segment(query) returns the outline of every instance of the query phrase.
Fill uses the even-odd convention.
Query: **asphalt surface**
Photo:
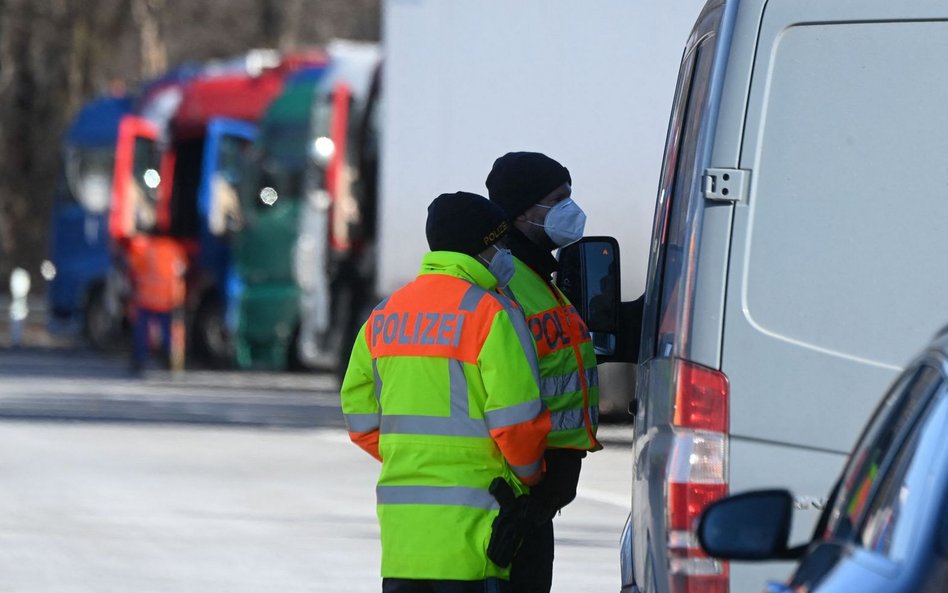
[[[123,357],[105,357],[78,347],[0,349],[0,593],[112,593],[324,591],[365,593],[380,591],[378,532],[373,492],[379,464],[347,441],[339,405],[337,383],[329,375],[195,371],[174,375],[156,369],[132,376]],[[556,519],[557,555],[553,592],[614,592],[618,587],[618,538],[629,508],[631,458],[628,426],[603,426],[601,432],[607,449],[587,457],[577,499]]]
[[[304,428],[345,428],[339,404],[338,381],[331,374],[193,370],[176,373],[155,369],[136,374],[129,371],[127,357],[113,355],[108,356],[80,347],[42,347],[0,348],[0,419],[214,424]],[[628,425],[611,423],[600,427],[600,437],[606,444],[625,446],[631,442],[631,429]]]
[[[0,418],[43,420],[61,419],[98,421],[260,425],[291,427],[344,427],[339,405],[337,382],[329,375],[245,372],[187,371],[177,374],[159,370],[149,370],[139,374],[130,373],[124,357],[108,357],[80,348],[43,349],[39,348],[11,349],[0,349]]]

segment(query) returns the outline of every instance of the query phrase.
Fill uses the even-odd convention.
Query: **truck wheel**
[[[193,344],[196,356],[203,363],[213,368],[221,369],[231,367],[234,360],[234,348],[233,339],[226,327],[223,304],[216,298],[206,298],[196,312],[193,324]]]
[[[114,352],[121,348],[123,340],[122,323],[121,316],[110,311],[104,286],[99,285],[92,290],[86,305],[84,333],[90,344],[97,350],[105,352]]]
[[[299,341],[300,327],[298,324],[290,339],[289,344],[287,360],[287,370],[291,372],[311,372],[315,370],[307,364],[301,351]]]

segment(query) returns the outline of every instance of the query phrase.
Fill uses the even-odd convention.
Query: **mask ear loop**
[[[571,198],[567,198],[562,200],[556,204],[549,206],[538,203],[533,205],[547,210],[551,210],[559,206],[564,203],[573,201]],[[539,227],[544,229],[548,228],[546,224],[542,224],[527,220],[526,222],[531,225]]]
[[[566,203],[573,202],[573,200],[570,196],[564,199],[551,206],[545,205],[538,203],[534,204],[534,206],[549,210],[557,207],[561,205]]]

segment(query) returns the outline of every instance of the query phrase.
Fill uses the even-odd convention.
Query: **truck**
[[[326,46],[330,62],[325,69],[302,71],[270,106],[263,118],[247,180],[240,194],[244,223],[235,237],[235,262],[241,290],[236,309],[236,353],[238,366],[276,370],[310,368],[336,369],[343,361],[356,328],[356,315],[363,313],[362,300],[370,287],[370,269],[364,265],[374,212],[373,186],[376,166],[363,159],[370,110],[374,76],[381,56],[377,45],[337,40]]]
[[[48,290],[50,330],[55,333],[83,333],[94,347],[104,349],[111,347],[121,333],[121,319],[115,283],[108,280],[112,264],[107,221],[111,204],[112,176],[120,119],[133,110],[133,99],[125,94],[95,98],[84,105],[73,119],[63,140],[63,169],[56,191],[50,231],[50,260],[55,271]]]
[[[121,205],[116,213],[115,236],[120,237],[143,230],[155,231],[176,237],[185,245],[191,257],[187,278],[187,303],[190,349],[202,363],[217,367],[229,366],[233,359],[232,333],[226,319],[229,304],[236,296],[239,286],[233,279],[229,234],[239,222],[238,186],[256,131],[255,123],[273,98],[281,92],[285,78],[295,70],[325,62],[323,52],[313,51],[284,56],[276,66],[261,64],[251,71],[235,74],[229,70],[220,74],[187,80],[180,87],[173,111],[165,130],[143,117],[129,117],[122,123],[129,136],[125,144],[134,153],[116,165],[116,194]],[[153,202],[140,200],[131,189],[142,186],[140,174],[151,174],[152,193]],[[144,228],[120,222],[142,217],[125,212],[145,213]],[[140,153],[149,155],[150,164],[142,167]]]
[[[241,65],[232,61],[203,65],[184,65],[143,84],[141,88],[127,93],[123,91],[92,99],[82,107],[73,120],[63,140],[63,170],[57,187],[50,232],[50,258],[53,274],[48,294],[50,315],[49,328],[52,333],[83,333],[95,349],[106,350],[121,344],[126,323],[124,300],[126,290],[125,281],[114,264],[114,251],[109,234],[109,219],[113,204],[112,189],[120,122],[126,116],[139,115],[163,129],[180,102],[181,88],[186,82],[201,76],[217,76],[240,69]]]

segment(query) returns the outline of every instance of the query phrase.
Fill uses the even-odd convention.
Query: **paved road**
[[[245,372],[189,371],[178,376],[165,371],[148,371],[139,377],[129,374],[123,358],[105,357],[83,349],[33,349],[20,350],[0,349],[0,417],[43,420],[54,419],[74,419],[108,421],[217,423],[301,427],[344,426],[339,410],[337,384],[329,375]]]
[[[0,351],[0,593],[112,593],[325,591],[367,593],[380,591],[378,538],[373,494],[378,464],[348,442],[343,430],[335,383],[327,376],[254,373],[187,373],[181,378],[154,371],[140,380],[126,375],[121,361],[105,359],[81,350]],[[588,457],[578,499],[556,520],[558,547],[554,592],[615,592],[618,586],[617,540],[628,509],[630,459],[625,428],[606,428],[607,449]]]

